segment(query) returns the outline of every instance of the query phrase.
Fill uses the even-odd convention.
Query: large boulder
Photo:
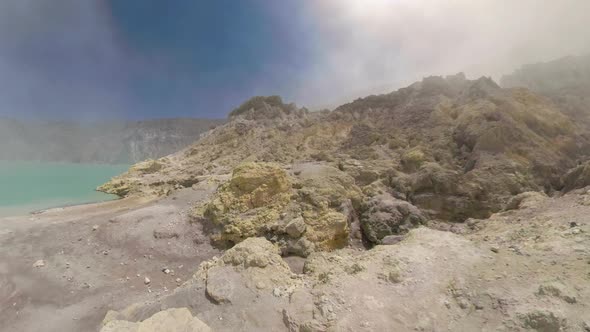
[[[231,179],[219,188],[213,199],[206,204],[203,208],[202,214],[216,225],[221,231],[215,235],[215,240],[221,242],[237,243],[249,237],[264,235],[265,231],[269,229],[270,225],[279,219],[281,210],[288,204],[291,194],[291,185],[288,175],[280,166],[270,163],[246,163],[235,168]]]
[[[351,176],[336,168],[322,164],[310,163],[296,165],[290,173],[277,164],[257,162],[240,165],[233,171],[232,178],[221,186],[210,201],[195,210],[195,214],[199,215],[212,222],[214,230],[212,237],[215,243],[230,246],[251,237],[265,236],[280,246],[284,254],[294,254],[306,257],[313,249],[328,250],[344,247],[348,242],[351,231],[350,223],[353,218],[354,212],[362,194]]]
[[[405,234],[411,229],[423,224],[426,220],[420,210],[408,202],[397,199],[387,194],[383,194],[370,199],[363,204],[361,216],[360,215],[361,226],[365,236],[372,243],[379,244],[383,238],[390,235]]]

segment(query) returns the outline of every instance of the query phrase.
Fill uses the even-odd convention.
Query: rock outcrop
[[[297,165],[291,170],[282,169],[277,163],[243,163],[234,169],[231,179],[220,186],[213,198],[194,210],[196,220],[211,222],[213,231],[212,238],[214,242],[221,245],[230,246],[250,237],[265,236],[279,244],[285,254],[290,253],[306,257],[315,248],[328,250],[345,246],[350,236],[350,221],[353,211],[353,202],[358,202],[360,192],[349,175],[335,168],[320,164],[306,163]]]
[[[222,256],[201,264],[193,278],[170,294],[152,302],[136,304],[120,312],[110,312],[108,317],[131,324],[144,324],[145,320],[159,311],[179,307],[188,307],[196,317],[216,331],[426,331],[450,330],[457,331],[501,330],[508,331],[583,331],[588,324],[587,305],[590,300],[590,287],[587,281],[587,259],[590,228],[590,206],[579,203],[580,199],[588,195],[585,191],[558,198],[544,198],[543,204],[531,204],[496,214],[487,220],[472,220],[451,232],[419,227],[410,229],[402,240],[392,245],[378,245],[369,250],[343,249],[313,252],[305,261],[302,275],[293,273],[281,257],[279,248],[264,238],[248,238],[236,245]]]
[[[390,94],[367,97],[339,107],[331,112],[310,112],[282,102],[278,97],[254,97],[232,112],[228,123],[209,132],[195,144],[173,155],[139,164],[98,189],[121,196],[146,195],[166,195],[174,190],[191,186],[201,181],[215,181],[220,185],[212,200],[194,206],[194,220],[207,225],[212,241],[222,247],[229,247],[250,237],[264,237],[279,245],[284,255],[292,254],[306,256],[315,250],[330,250],[343,247],[362,238],[369,244],[378,244],[384,236],[400,234],[429,220],[462,222],[470,218],[485,218],[503,209],[514,195],[531,191],[551,193],[567,187],[583,185],[583,169],[561,178],[567,171],[574,168],[588,143],[584,127],[575,122],[547,99],[522,88],[503,89],[490,79],[483,77],[472,81],[458,75],[446,78],[431,77]]]
[[[116,320],[117,313],[113,313],[106,318],[101,332],[159,332],[163,331],[172,332],[211,332],[212,330],[204,323],[197,318],[192,316],[189,310],[185,308],[179,309],[170,309],[156,313],[151,317],[141,322],[134,323],[122,320]]]

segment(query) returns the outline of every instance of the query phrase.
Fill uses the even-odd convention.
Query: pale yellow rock
[[[186,332],[208,332],[212,331],[208,326],[197,318],[192,316],[189,310],[185,308],[176,308],[159,312],[142,322],[136,323],[120,320],[114,320],[107,323],[105,325],[101,330],[101,332]]]
[[[162,169],[163,167],[162,163],[158,161],[154,160],[146,160],[148,161],[141,162],[132,166],[129,171],[134,171],[139,172],[144,174],[148,174],[156,172]]]

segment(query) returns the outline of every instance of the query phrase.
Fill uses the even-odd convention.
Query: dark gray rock
[[[406,236],[400,235],[387,235],[389,236],[385,236],[381,241],[381,244],[384,245],[393,245],[398,243],[402,241],[405,237]]]
[[[385,237],[392,235],[406,234],[412,228],[414,228],[424,223],[426,219],[418,208],[407,202],[395,198],[388,194],[382,194],[374,197],[363,203],[362,210],[360,217],[361,226],[364,234],[369,241],[376,244],[380,244]]]

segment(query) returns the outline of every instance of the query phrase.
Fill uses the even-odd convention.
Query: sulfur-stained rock
[[[423,163],[426,162],[427,158],[425,154],[421,149],[417,148],[413,148],[405,152],[402,156],[401,162],[403,167],[405,171],[412,172],[418,170]]]
[[[222,261],[226,264],[236,266],[241,266],[245,268],[252,267],[256,267],[263,268],[271,264],[274,265],[282,265],[284,263],[280,257],[280,251],[277,247],[267,240],[263,238],[249,238],[230,249],[222,256]]]
[[[120,197],[124,197],[128,195],[132,191],[134,187],[134,182],[129,180],[117,179],[116,178],[98,187],[97,190],[105,193],[112,194],[116,195]]]
[[[230,180],[219,188],[212,200],[205,205],[203,215],[220,227],[221,231],[217,236],[217,240],[237,243],[247,238],[263,235],[266,230],[279,219],[279,214],[289,201],[291,185],[288,176],[284,170],[276,164],[260,163],[246,163],[236,168]]]
[[[158,171],[162,169],[163,167],[162,163],[158,161],[154,160],[146,160],[148,161],[141,162],[134,165],[130,168],[130,172],[138,172],[144,174],[150,174]]]
[[[291,177],[279,165],[264,163],[246,163],[235,169],[231,179],[220,187],[212,199],[201,209],[203,217],[213,222],[217,230],[212,236],[214,241],[221,244],[227,243],[232,244],[238,243],[249,237],[265,236],[282,245],[283,252],[305,256],[315,249],[332,249],[346,246],[350,233],[350,223],[354,216],[354,204],[359,201],[362,194],[351,176],[333,167],[312,163],[296,165],[294,172],[295,176]],[[305,240],[298,241],[304,236]]]
[[[338,208],[344,203],[351,200],[355,203],[359,201],[361,196],[360,190],[355,184],[354,178],[337,168],[326,165],[310,163],[297,165],[294,169],[298,174],[299,186],[302,187],[298,190],[299,198],[302,203],[311,205],[316,208]]]
[[[318,248],[326,250],[344,247],[348,242],[350,229],[348,225],[348,216],[336,211],[328,211],[328,212],[317,214],[312,213],[308,214],[304,213],[304,217],[307,217],[309,227],[306,233],[306,238],[317,245]]]
[[[229,183],[229,189],[237,195],[250,194],[257,190],[259,190],[264,186],[266,191],[270,195],[287,191],[290,187],[290,182],[285,171],[275,164],[269,163],[245,163],[235,168],[231,179]]]

